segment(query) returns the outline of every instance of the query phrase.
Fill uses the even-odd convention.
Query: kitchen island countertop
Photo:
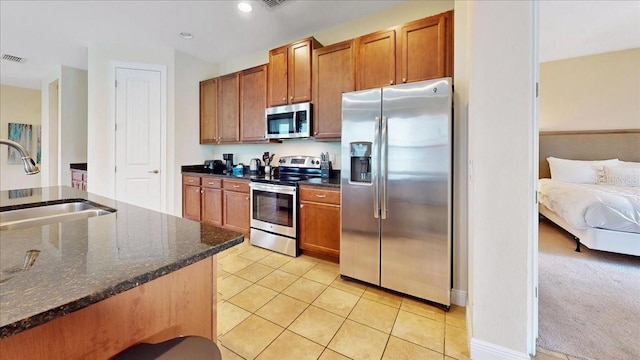
[[[242,242],[244,238],[241,234],[201,223],[146,209],[68,187],[63,186],[5,191],[0,192],[0,210],[21,208],[30,203],[50,202],[62,199],[84,199],[116,209],[115,213],[78,220],[12,230],[3,230],[0,237],[0,308],[0,339],[5,338],[89,306],[197,262]],[[33,249],[40,250],[39,255],[29,271],[16,272],[12,270],[23,266],[26,252]]]

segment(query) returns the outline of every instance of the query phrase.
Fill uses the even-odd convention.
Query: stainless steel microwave
[[[312,121],[311,102],[295,104],[268,108],[265,110],[266,126],[266,139],[279,139],[302,138],[310,137]]]

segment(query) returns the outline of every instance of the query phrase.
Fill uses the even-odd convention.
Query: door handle
[[[155,174],[159,173],[159,170],[157,169],[153,169],[155,170],[148,171],[148,173],[152,173]]]
[[[326,195],[322,194],[316,194],[314,195],[318,198],[326,198]]]
[[[374,208],[374,218],[379,218],[380,211],[379,200],[379,189],[378,176],[379,146],[380,118],[375,116],[374,140],[373,143],[373,149],[371,156],[372,164],[371,179],[372,183]]]
[[[388,173],[387,175],[388,168],[388,164],[387,160],[388,154],[388,130],[387,117],[383,116],[381,124],[381,153],[380,157],[381,163],[380,168],[382,188],[381,193],[381,219],[387,219],[388,205],[387,182]]]

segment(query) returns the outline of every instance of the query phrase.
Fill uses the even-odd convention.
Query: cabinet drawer
[[[333,204],[340,205],[340,192],[335,190],[326,189],[317,187],[300,187],[300,201],[307,201],[323,203]]]
[[[183,175],[183,184],[185,185],[200,186],[200,180],[201,178],[197,176],[191,176]]]
[[[207,188],[222,188],[222,179],[210,177],[202,177],[201,180],[201,186]]]
[[[239,192],[245,193],[249,193],[249,183],[250,182],[246,181],[224,180],[223,185],[224,190]]]

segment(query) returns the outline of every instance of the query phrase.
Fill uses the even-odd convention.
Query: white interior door
[[[115,149],[116,157],[116,200],[155,210],[161,211],[161,104],[161,75],[160,71],[121,68],[116,68],[116,114],[115,118],[116,140]]]

